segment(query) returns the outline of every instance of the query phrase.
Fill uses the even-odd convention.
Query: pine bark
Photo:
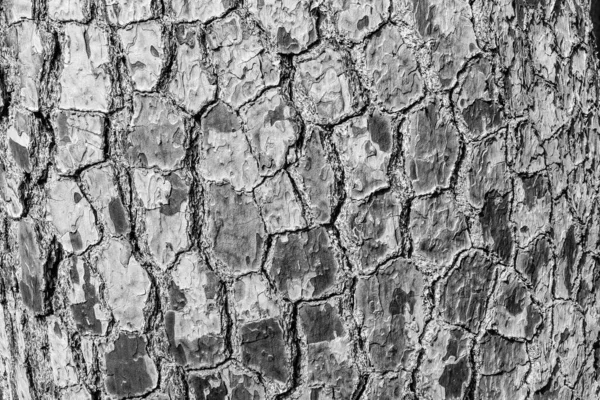
[[[592,0],[127,0],[3,0],[0,11],[0,399],[292,399],[303,400],[466,399],[523,400],[599,398],[600,232],[600,157],[597,53],[600,41],[600,3]]]

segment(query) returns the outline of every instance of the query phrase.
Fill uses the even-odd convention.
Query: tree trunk
[[[600,28],[600,6],[596,0],[246,0],[4,0],[0,5],[0,223],[0,399],[337,399],[593,399],[599,397],[600,238],[597,50]]]

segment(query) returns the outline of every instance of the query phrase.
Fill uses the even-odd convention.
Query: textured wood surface
[[[421,400],[587,400],[600,398],[600,203],[600,159],[597,48],[600,38],[600,1],[589,0],[0,0],[0,400],[172,399]]]

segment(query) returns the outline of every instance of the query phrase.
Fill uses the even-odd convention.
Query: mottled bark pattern
[[[0,400],[185,399],[210,400],[583,400],[600,398],[600,135],[597,52],[600,45],[600,0],[0,0]]]

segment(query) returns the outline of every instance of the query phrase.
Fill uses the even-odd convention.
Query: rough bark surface
[[[600,398],[600,158],[597,49],[600,44],[600,2],[590,0],[0,0],[0,400],[66,399],[330,400],[442,399],[523,400]]]

